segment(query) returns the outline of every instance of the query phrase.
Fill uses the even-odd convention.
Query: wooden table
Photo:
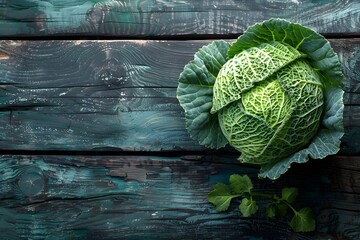
[[[284,1],[202,0],[197,1],[187,0],[73,0],[2,0],[0,4],[0,146],[0,239],[353,239],[360,240],[360,21],[360,3],[356,0],[288,0]],[[250,25],[271,17],[284,18],[310,27],[326,36],[339,56],[344,70],[345,110],[344,115],[345,133],[339,155],[295,166],[277,181],[256,180],[257,167],[239,164],[234,153],[230,149],[214,151],[205,148],[190,139],[184,127],[184,114],[176,98],[176,88],[179,74],[198,48],[214,39],[234,40]],[[247,174],[254,178],[256,188],[277,191],[285,186],[296,186],[300,191],[298,203],[311,207],[316,214],[317,227],[315,232],[294,234],[287,224],[287,217],[269,221],[260,214],[250,218],[242,218],[235,205],[226,213],[217,213],[212,205],[207,202],[207,194],[217,182],[228,182],[228,176],[234,173]]]

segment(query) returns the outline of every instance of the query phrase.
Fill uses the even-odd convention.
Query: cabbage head
[[[240,152],[239,161],[262,166],[259,177],[277,178],[288,169],[293,162],[302,163],[311,158],[323,158],[339,151],[340,140],[343,135],[343,92],[341,88],[343,77],[340,63],[337,56],[326,39],[311,29],[280,19],[272,19],[252,26],[234,42],[215,41],[201,48],[195,55],[194,59],[187,64],[180,75],[177,96],[181,105],[184,109],[186,126],[192,138],[205,146],[218,149],[228,144]]]

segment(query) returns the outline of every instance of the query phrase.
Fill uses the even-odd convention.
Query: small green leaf
[[[242,176],[237,174],[234,174],[230,176],[230,185],[232,190],[238,194],[249,193],[253,187],[253,185],[250,179],[247,175]]]
[[[269,218],[273,218],[277,216],[276,211],[276,205],[274,204],[272,204],[268,206],[266,210],[266,216]]]
[[[288,207],[284,202],[280,202],[278,203],[274,203],[268,206],[266,210],[266,214],[268,218],[279,217],[285,216],[287,211]]]
[[[288,188],[286,187],[282,189],[282,200],[284,200],[288,202],[289,203],[294,203],[298,195],[298,189],[293,187]]]
[[[297,212],[296,212],[290,223],[289,223],[292,229],[296,232],[307,232],[314,231],[316,225],[315,220],[313,216],[313,214],[310,208],[304,208]]]
[[[247,198],[243,198],[241,204],[239,205],[239,209],[242,214],[244,217],[248,217],[256,213],[258,209],[258,207],[255,201],[251,199],[250,200]]]
[[[215,205],[216,209],[218,212],[225,211],[229,208],[231,200],[235,197],[237,197],[240,195],[233,195],[229,186],[222,183],[217,183],[214,188],[208,195],[208,201],[214,205]]]

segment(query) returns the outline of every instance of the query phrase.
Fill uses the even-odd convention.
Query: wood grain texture
[[[360,3],[355,0],[333,0],[329,1],[315,0],[257,0],[253,1],[237,0],[153,0],[149,1],[139,0],[94,0],[90,1],[86,0],[67,1],[51,0],[42,1],[38,0],[0,0],[0,36],[72,36],[86,35],[99,36],[146,37],[199,35],[209,34],[214,35],[237,35],[241,33],[250,25],[274,17],[284,18],[305,25],[325,34],[348,34],[355,35],[359,34]]]
[[[43,150],[93,150],[158,151],[203,150],[205,149],[190,139],[184,125],[183,111],[176,100],[176,90],[178,77],[184,66],[198,49],[210,41],[134,41],[0,41],[0,53],[2,57],[0,67],[0,149]],[[360,152],[358,136],[360,127],[360,79],[359,75],[360,53],[360,41],[355,39],[332,40],[332,44],[339,55],[346,77],[344,84],[345,93],[345,119],[346,135],[344,139],[343,153],[353,153]]]
[[[235,158],[230,156],[205,155],[170,157],[148,156],[17,156],[0,157],[0,237],[11,239],[40,239],[50,236],[62,236],[66,239],[222,239],[298,239],[358,239],[360,224],[358,195],[360,191],[357,183],[360,177],[359,157],[340,157],[312,162],[291,170],[276,182],[257,180],[255,176],[257,169],[237,164],[218,164]],[[316,214],[317,230],[311,233],[294,234],[286,224],[287,219],[268,220],[262,217],[261,213],[251,218],[241,218],[234,203],[230,212],[216,213],[213,206],[207,202],[206,195],[217,182],[227,182],[229,175],[234,173],[247,174],[254,179],[255,189],[271,191],[278,191],[285,186],[294,186],[300,189],[299,206],[310,206]]]
[[[339,39],[343,36],[360,37],[360,2],[355,0],[222,0],[73,0],[0,0],[0,39],[20,38],[24,41],[0,41],[0,151],[11,150],[15,155],[0,155],[0,239],[200,239],[289,240],[360,239],[360,163],[360,38]],[[239,164],[232,150],[210,152],[190,139],[184,127],[184,114],[176,98],[177,79],[184,66],[198,49],[210,40],[176,41],[175,39],[233,38],[240,34],[250,25],[272,17],[279,17],[302,24],[335,39],[331,41],[344,67],[345,110],[344,115],[346,133],[342,141],[341,154],[321,160],[315,160],[292,168],[276,182],[256,179],[257,167]],[[310,206],[314,211],[317,223],[316,232],[296,234],[291,231],[286,222],[287,218],[268,220],[260,213],[251,218],[241,218],[235,203],[231,206],[231,211],[219,214],[205,199],[211,188],[218,182],[226,182],[232,173],[247,174],[253,178],[255,189],[280,192],[284,186],[293,186],[301,189],[297,207]],[[75,40],[82,36],[95,38],[160,39],[164,40],[89,41]],[[19,155],[20,150],[40,151],[59,150],[61,155]],[[37,39],[68,38],[72,41],[26,41],[32,37]],[[69,156],[69,151],[90,151],[85,155]]]

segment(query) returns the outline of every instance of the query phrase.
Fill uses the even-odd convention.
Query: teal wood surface
[[[354,239],[360,238],[359,206],[358,196],[360,192],[359,184],[360,172],[359,157],[334,157],[330,160],[318,160],[293,169],[276,182],[256,180],[256,168],[237,164],[222,164],[218,163],[232,160],[232,156],[208,155],[188,155],[172,157],[150,156],[75,156],[5,155],[0,158],[1,179],[0,196],[0,236],[4,239],[58,239],[56,235],[63,239],[281,239]],[[310,206],[316,214],[317,230],[309,233],[293,233],[286,224],[287,218],[268,220],[260,213],[250,218],[241,217],[234,203],[229,212],[217,213],[212,205],[206,201],[206,196],[215,183],[228,181],[228,176],[234,173],[247,174],[254,179],[255,188],[275,192],[285,186],[294,186],[300,189],[298,206]]]
[[[197,0],[73,0],[0,0],[0,51],[0,239],[13,240],[24,239],[204,239],[275,240],[356,240],[360,239],[360,41],[360,2],[355,0]],[[339,57],[344,70],[345,109],[344,114],[345,134],[339,154],[292,167],[286,174],[276,181],[257,179],[258,167],[239,164],[236,153],[230,148],[223,150],[208,150],[191,140],[184,126],[184,114],[176,98],[176,90],[179,73],[200,47],[214,39],[234,39],[250,25],[272,17],[280,17],[308,26],[328,37]],[[262,211],[250,218],[241,217],[235,201],[228,212],[218,213],[205,197],[217,182],[227,183],[230,174],[249,174],[258,190],[280,192],[283,187],[298,187],[300,194],[295,207],[311,206],[315,215],[317,226],[315,231],[308,233],[293,233],[287,224],[288,218],[266,219]]]
[[[176,90],[178,77],[184,66],[198,49],[209,41],[142,41],[138,40],[116,41],[0,41],[0,84],[0,106],[1,114],[0,149],[17,150],[90,150],[105,151],[112,150],[135,151],[158,151],[205,150],[201,146],[191,140],[184,126],[183,111],[176,98]],[[360,76],[359,72],[360,56],[360,41],[356,39],[339,39],[331,41],[343,65],[346,78],[344,82],[345,98],[345,121],[346,133],[344,140],[343,152],[353,154],[359,152],[359,139],[354,137],[360,132]]]
[[[236,0],[199,0],[195,1],[189,0],[127,0],[123,1],[113,0],[78,0],[74,1],[60,0],[1,0],[0,5],[0,36],[68,36],[72,37],[81,35],[104,36],[141,37],[178,36],[213,34],[238,34],[243,32],[248,26],[272,17],[284,18],[313,28],[321,33],[330,34],[354,35],[359,33],[360,2],[356,0],[331,0],[327,1],[321,0],[256,0],[252,1]]]

